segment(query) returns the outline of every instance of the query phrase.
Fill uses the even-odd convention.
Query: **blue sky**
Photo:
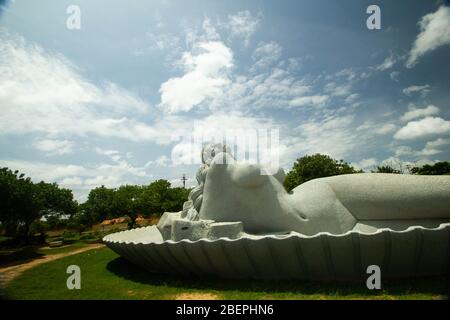
[[[163,177],[180,186],[182,173],[188,174],[188,186],[195,185],[195,175],[198,165],[178,161],[190,157],[199,158],[198,150],[190,148],[180,137],[195,133],[199,128],[221,132],[226,129],[278,129],[280,142],[277,152],[282,166],[288,170],[297,157],[317,152],[325,153],[369,171],[379,164],[421,164],[450,159],[450,8],[442,1],[327,1],[323,0],[287,1],[71,1],[51,0],[35,1],[0,1],[0,165],[19,170],[38,180],[55,181],[74,190],[77,199],[83,200],[91,188],[102,185],[113,187],[127,183],[145,184]],[[66,8],[76,4],[81,10],[81,29],[72,31],[66,27]],[[381,30],[368,30],[366,8],[373,3],[381,8]]]

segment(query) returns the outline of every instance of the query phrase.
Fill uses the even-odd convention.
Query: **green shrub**
[[[307,155],[297,159],[291,171],[287,173],[284,183],[286,190],[290,191],[299,185],[313,179],[338,175],[357,173],[363,172],[357,170],[343,160],[335,160],[327,155],[319,154],[315,154],[313,155]]]
[[[86,240],[95,239],[95,236],[92,234],[86,234],[82,235],[78,238],[81,240]]]
[[[77,240],[75,239],[63,239],[63,243],[64,245],[68,244],[72,244],[77,242]]]
[[[62,236],[63,236],[64,239],[73,239],[78,237],[78,234],[74,232],[70,231],[66,231],[68,230],[64,231]]]

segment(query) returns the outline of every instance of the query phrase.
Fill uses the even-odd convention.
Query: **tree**
[[[446,175],[450,174],[450,163],[445,161],[443,162],[438,162],[432,165],[427,164],[421,167],[413,167],[409,170],[412,174],[425,175]]]
[[[77,202],[73,198],[73,192],[69,189],[59,187],[56,183],[46,183],[42,181],[37,184],[37,186],[42,197],[44,202],[43,207],[43,215],[47,217],[51,216],[55,216],[59,217],[63,215],[67,215],[70,216],[76,212],[78,206]]]
[[[393,167],[389,165],[385,165],[383,166],[377,166],[375,171],[371,171],[377,173],[387,173],[399,174],[403,173],[399,170],[393,168]]]
[[[25,179],[20,179],[16,182],[18,183],[16,192],[17,201],[14,205],[15,214],[12,216],[17,219],[20,226],[23,226],[23,232],[25,240],[25,244],[29,244],[29,232],[32,222],[42,217],[44,213],[43,211],[45,203],[45,199],[43,197],[43,193],[40,192],[39,188],[35,183],[34,185],[29,177]]]
[[[38,240],[41,244],[45,242],[45,234],[48,228],[47,224],[44,221],[40,220],[36,220],[31,223],[29,233],[32,235],[39,234],[39,236]]]
[[[114,189],[110,189],[103,186],[92,189],[89,193],[87,201],[85,203],[85,208],[90,214],[94,222],[100,222],[112,216],[114,208]]]
[[[33,183],[30,178],[25,178],[24,174],[19,174],[18,170],[14,171],[7,168],[2,168],[0,172],[0,218],[3,224],[7,225],[12,235],[16,236],[22,228],[24,235],[26,245],[29,241],[28,235],[32,222],[41,217],[44,206],[44,200],[38,186]]]
[[[114,216],[120,216],[125,215],[129,217],[131,221],[129,225],[130,229],[134,228],[136,219],[140,213],[141,205],[140,197],[142,193],[142,187],[134,185],[125,185],[120,187],[114,192],[113,207],[113,212],[112,212]]]
[[[48,230],[54,230],[61,229],[65,228],[68,221],[68,219],[61,219],[61,217],[53,215],[51,215],[47,217],[45,223]]]
[[[88,227],[92,226],[93,222],[92,216],[91,216],[89,211],[85,209],[85,205],[81,204],[78,209],[76,213],[71,216],[67,222],[67,227],[71,229],[75,229],[80,233],[84,231]]]
[[[357,170],[342,160],[336,160],[326,155],[318,154],[307,155],[296,160],[291,171],[287,173],[284,185],[287,190],[290,191],[297,186],[307,181],[318,178],[331,176],[345,174],[349,174],[361,172]]]
[[[157,214],[161,214],[165,211],[165,207],[170,198],[170,189],[171,185],[169,181],[163,179],[159,179],[151,183],[147,186],[143,187],[142,193],[139,204],[141,211],[147,215],[156,213]]]
[[[43,182],[34,184],[29,177],[25,178],[24,174],[20,174],[17,170],[14,172],[7,168],[0,169],[0,221],[4,224],[10,226],[15,236],[21,228],[27,245],[29,242],[29,233],[31,224],[45,215],[52,215],[71,214],[75,211],[77,204],[74,202],[72,192],[67,189],[61,189],[55,184],[50,184]]]
[[[25,175],[21,174],[19,175],[18,171],[13,171],[7,168],[1,168],[0,171],[0,220],[4,226],[6,224],[11,224],[11,221],[17,218],[15,215],[16,214],[15,209],[19,200],[18,197],[18,183],[19,179],[23,179]]]
[[[188,200],[188,196],[191,189],[187,189],[178,187],[176,188],[169,188],[167,197],[163,203],[162,206],[163,211],[161,213],[168,211],[169,212],[174,212],[181,211],[183,207],[184,202]]]

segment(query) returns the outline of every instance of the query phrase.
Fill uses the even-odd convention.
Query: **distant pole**
[[[181,179],[183,183],[183,188],[185,188],[185,184],[187,180],[186,176],[185,175],[184,173]]]

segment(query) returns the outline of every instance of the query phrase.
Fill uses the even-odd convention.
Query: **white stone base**
[[[103,241],[115,252],[134,263],[153,272],[205,276],[211,275],[229,278],[284,279],[329,280],[363,280],[367,278],[366,270],[369,265],[379,265],[382,279],[442,275],[450,273],[450,223],[444,223],[435,228],[411,227],[400,232],[388,229],[380,229],[373,233],[364,233],[360,231],[351,231],[341,235],[334,235],[327,233],[319,233],[313,236],[306,236],[293,232],[286,235],[244,236],[237,239],[222,238],[214,240],[204,239],[197,240],[165,241],[157,227],[153,226],[115,233],[104,237]]]

